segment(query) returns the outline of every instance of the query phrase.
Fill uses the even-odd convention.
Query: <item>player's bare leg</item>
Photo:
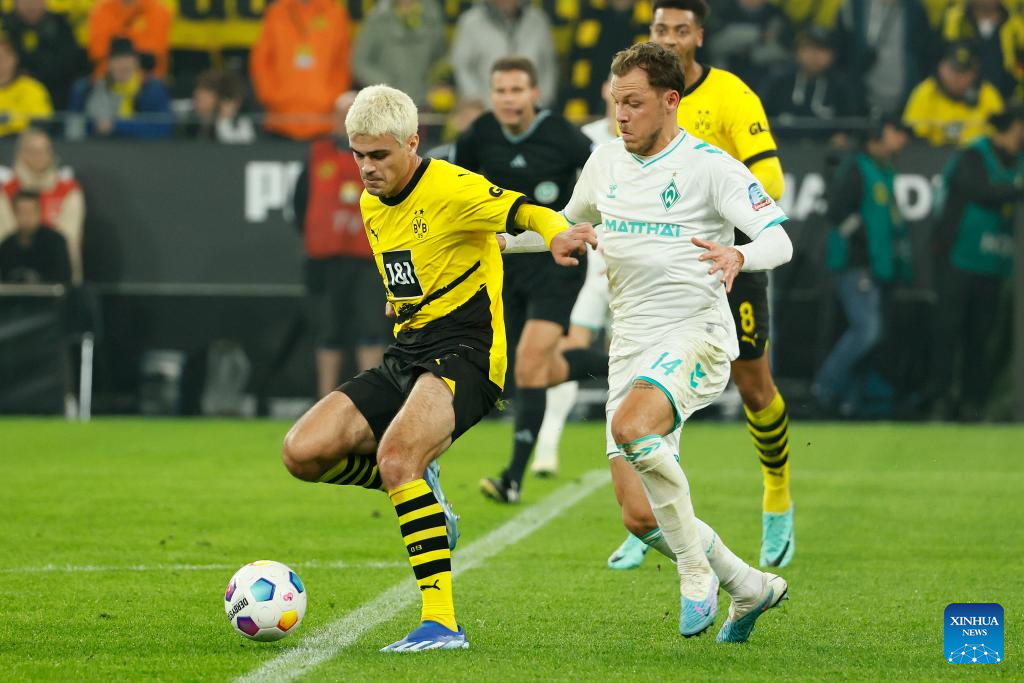
[[[416,652],[437,649],[463,649],[469,645],[455,618],[452,583],[451,557],[443,508],[423,476],[427,466],[450,446],[455,428],[455,416],[452,391],[444,380],[425,372],[416,381],[410,394],[381,439],[378,451],[378,459],[382,480],[395,509],[422,599],[421,622],[408,636],[382,649],[387,652]]]
[[[369,424],[348,396],[339,391],[332,391],[306,412],[289,431],[284,439],[282,458],[285,466],[293,476],[302,480],[355,485],[381,489],[382,485],[375,458],[377,443]]]
[[[337,387],[343,364],[343,352],[337,349],[319,348],[315,354],[317,377],[318,395],[321,399],[326,396]]]
[[[761,566],[787,566],[795,553],[794,511],[790,489],[788,417],[783,399],[773,381],[767,350],[760,358],[733,361],[731,375],[743,400],[749,430],[758,453],[764,480],[762,528]]]
[[[674,407],[660,389],[649,382],[637,380],[611,418],[611,434],[629,463],[637,473],[665,541],[676,559],[680,582],[681,604],[680,633],[687,637],[700,634],[713,623],[717,608],[717,594],[719,583],[703,551],[687,480],[664,436],[675,430],[677,418]]]
[[[356,347],[356,359],[359,370],[364,371],[380,365],[384,356],[385,347],[380,345],[365,345]]]
[[[284,464],[292,475],[304,480],[340,484],[355,484],[386,491],[395,507],[423,600],[421,626],[404,639],[387,647],[393,650],[403,650],[413,646],[423,649],[457,649],[469,646],[455,620],[451,584],[450,522],[441,502],[423,477],[428,467],[450,444],[455,425],[452,392],[442,380],[428,373],[419,377],[407,399],[378,444],[368,423],[348,396],[339,391],[332,392],[304,414],[286,435],[283,451]]]
[[[642,540],[644,536],[658,528],[658,524],[651,510],[639,478],[625,459],[619,456],[609,458],[616,498],[622,512],[623,524],[629,532],[626,538],[607,559],[609,569],[624,570],[639,568],[652,546]]]
[[[536,448],[530,468],[531,472],[542,477],[555,476],[558,470],[559,458],[558,449],[566,421],[575,403],[578,392],[578,382],[568,381],[552,387],[546,391],[546,412],[537,439]],[[593,333],[590,329],[577,325],[570,325],[569,333],[561,340],[560,347],[562,353],[574,349],[588,349],[592,343]]]
[[[510,503],[518,502],[521,483],[543,421],[546,408],[546,391],[548,387],[564,382],[568,377],[568,365],[558,349],[563,336],[563,327],[559,324],[548,320],[530,319],[525,324],[516,349],[515,366],[516,398],[512,457],[508,466],[499,478],[486,478],[481,480],[480,485],[483,493],[496,501]]]
[[[781,577],[759,571],[745,563],[732,552],[710,526],[698,518],[697,524],[703,550],[712,569],[731,599],[729,618],[720,631],[717,639],[722,642],[743,642],[749,638],[755,621],[760,615],[787,597],[788,585]],[[613,457],[609,460],[617,500],[621,507],[624,524],[631,535],[646,548],[653,548],[673,562],[675,558],[658,526],[638,475],[623,457]]]
[[[576,378],[606,376],[608,369],[607,355],[580,348],[560,350],[563,329],[560,324],[548,320],[532,319],[526,322],[516,350],[515,377],[517,386],[516,411],[512,459],[506,469],[499,478],[485,478],[480,481],[481,490],[488,497],[499,502],[518,503],[521,484],[546,412],[546,392],[548,388]]]

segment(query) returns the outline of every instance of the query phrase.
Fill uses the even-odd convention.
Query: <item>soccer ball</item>
[[[225,609],[230,622],[237,631],[248,638],[259,641],[276,641],[296,631],[305,614],[307,602],[307,594],[303,584],[297,574],[284,564],[268,560],[260,560],[246,565],[239,569],[231,579],[225,592]]]

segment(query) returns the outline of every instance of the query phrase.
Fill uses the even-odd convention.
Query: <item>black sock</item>
[[[513,450],[512,460],[502,476],[506,484],[514,482],[521,483],[543,421],[546,408],[546,389],[528,388],[519,388],[516,395]]]
[[[563,356],[569,365],[568,376],[568,381],[575,381],[595,378],[608,377],[608,354],[592,349],[570,349],[563,352]]]

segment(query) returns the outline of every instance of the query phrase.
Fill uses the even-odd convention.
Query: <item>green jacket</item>
[[[859,267],[868,268],[879,281],[887,282],[895,279],[910,280],[913,276],[906,225],[896,206],[894,191],[895,170],[890,166],[882,166],[866,152],[861,152],[846,161],[837,173],[829,214],[833,224],[828,243],[828,267],[837,271]],[[854,209],[860,219],[860,225],[851,234],[841,234],[840,227]]]
[[[961,211],[955,229],[955,239],[950,255],[952,264],[962,270],[978,274],[1004,277],[1012,274],[1014,249],[1013,228],[1015,199],[1005,197],[1002,201],[983,202],[969,199],[958,204],[954,210]],[[1018,175],[1018,168],[1007,168],[1001,164],[989,138],[982,137],[967,148],[976,151],[982,160],[988,186],[1012,187]],[[953,205],[954,193],[961,191],[954,177],[963,158],[963,154],[957,154],[947,165],[943,173],[943,183],[947,200]]]

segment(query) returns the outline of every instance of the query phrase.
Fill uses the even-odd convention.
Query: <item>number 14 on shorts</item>
[[[680,359],[670,356],[668,352],[663,352],[650,367],[651,370],[661,370],[665,376],[672,375],[684,362]],[[692,388],[697,388],[700,379],[706,377],[706,373],[702,370],[700,362],[697,362],[694,368],[690,373],[690,384]]]

